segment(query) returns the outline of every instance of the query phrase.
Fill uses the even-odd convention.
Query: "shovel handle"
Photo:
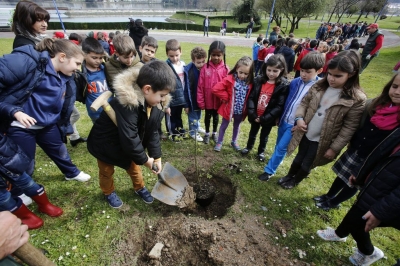
[[[16,256],[22,261],[28,265],[31,266],[53,266],[57,265],[50,260],[38,249],[28,242],[18,248],[13,254]]]

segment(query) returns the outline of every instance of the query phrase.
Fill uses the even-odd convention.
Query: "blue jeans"
[[[246,34],[246,38],[250,38],[251,37],[252,29],[253,28],[248,28]]]
[[[209,27],[208,26],[204,26],[204,32],[203,36],[205,36],[207,34],[208,37],[208,33]]]
[[[80,171],[72,162],[66,147],[62,140],[58,127],[55,125],[50,125],[42,129],[34,130],[25,129],[17,127],[10,127],[7,135],[18,145],[34,163],[36,149],[36,144],[38,144],[67,178],[72,178],[78,175]],[[32,175],[34,170],[34,164],[32,162],[30,169],[26,170],[28,175]]]
[[[6,176],[3,173],[3,177],[0,177],[0,211],[13,211],[19,208],[22,204],[18,197],[13,197],[11,193],[7,189],[8,185],[7,184],[7,180],[14,186],[20,189],[24,193],[28,196],[34,196],[39,194],[43,188],[35,182],[34,182],[32,178],[24,172],[22,175],[10,175]]]
[[[288,146],[292,137],[291,128],[292,130],[293,125],[283,122],[282,122],[278,129],[278,132],[276,144],[274,152],[271,157],[264,169],[264,173],[265,172],[269,174],[275,174],[277,169],[283,160],[286,154]]]
[[[189,111],[188,116],[189,129],[189,133],[191,136],[195,136],[200,126],[201,112],[201,110],[191,110],[193,111]]]

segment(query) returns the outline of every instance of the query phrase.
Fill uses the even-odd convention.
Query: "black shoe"
[[[210,136],[209,135],[205,135],[203,138],[203,143],[205,144],[209,144],[210,138]]]
[[[334,208],[336,209],[340,207],[340,204],[336,205],[334,205],[330,202],[332,201],[328,199],[327,201],[322,202],[318,202],[314,205],[317,205],[315,206],[326,211],[330,211],[329,210]]]
[[[241,150],[241,154],[243,155],[247,155],[250,151],[250,150],[251,149],[245,148]]]
[[[282,187],[286,189],[291,189],[298,185],[295,181],[294,179],[290,179],[290,180],[282,184],[281,183],[281,187]]]
[[[282,184],[287,182],[293,178],[295,177],[293,176],[287,175],[281,178],[277,181],[277,184],[282,185]]]
[[[324,202],[331,199],[327,194],[323,194],[325,195],[318,196],[313,198],[314,201],[319,202]]]
[[[80,143],[82,143],[87,142],[87,138],[83,138],[81,137],[75,140],[70,140],[71,147],[72,146],[74,147]]]
[[[265,160],[265,154],[264,153],[260,153],[259,155],[258,153],[257,159],[262,162],[266,161]]]
[[[262,174],[258,176],[258,179],[261,181],[269,181],[269,179],[270,179],[272,175],[269,174],[265,172],[263,173]]]

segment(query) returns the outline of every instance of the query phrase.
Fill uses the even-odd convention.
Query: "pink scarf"
[[[378,129],[383,130],[392,130],[400,125],[398,119],[400,111],[400,106],[391,105],[391,104],[386,106],[380,107],[378,107],[374,115],[370,118],[371,123],[375,125]]]

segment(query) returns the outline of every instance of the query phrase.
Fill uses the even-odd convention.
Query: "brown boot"
[[[23,203],[18,209],[12,212],[15,215],[20,219],[21,219],[22,223],[27,225],[28,227],[28,229],[37,229],[43,226],[43,220],[30,211]]]
[[[40,194],[31,197],[37,204],[38,205],[38,209],[39,211],[48,215],[52,217],[57,217],[61,215],[62,215],[63,211],[62,209],[50,203],[47,196],[45,191],[43,190]]]

